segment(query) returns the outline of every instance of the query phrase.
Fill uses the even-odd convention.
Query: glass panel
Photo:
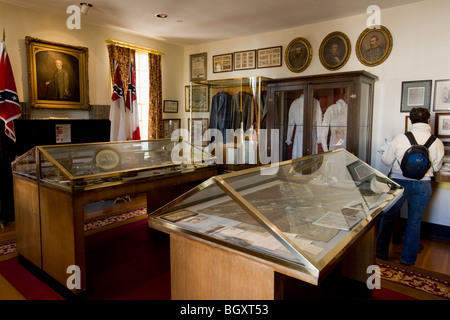
[[[304,115],[304,90],[300,89],[301,90],[281,91],[275,92],[275,106],[276,110],[275,119],[275,129],[279,130],[280,161],[303,157]]]
[[[36,159],[36,151],[33,147],[33,149],[29,151],[22,156],[15,160],[12,164],[12,169],[14,173],[17,173],[33,179],[37,179],[37,174],[36,170],[37,166]]]
[[[368,159],[368,154],[369,152],[368,148],[367,141],[370,141],[370,124],[369,120],[372,115],[369,115],[370,105],[371,101],[370,96],[371,85],[365,83],[361,83],[360,104],[360,117],[359,122],[360,126],[359,131],[358,142],[359,146],[358,151],[359,149],[358,157],[361,159]]]
[[[313,95],[319,102],[323,117],[322,123],[317,130],[318,137],[321,142],[317,150],[320,152],[334,150],[341,148],[346,149],[347,136],[348,98],[348,87],[327,87],[329,88],[315,89]]]
[[[183,198],[169,206],[171,214],[178,219],[167,220],[157,217],[168,212],[156,212],[150,216],[165,224],[171,224],[184,229],[193,222],[208,220],[208,225],[201,229],[188,228],[203,237],[227,241],[243,248],[255,250],[290,263],[294,262],[303,267],[310,263],[321,268],[333,260],[354,238],[362,228],[382,210],[393,204],[402,192],[401,187],[384,175],[357,158],[345,150],[334,151],[285,162],[270,174],[259,168],[252,169],[224,175],[208,180],[194,189]],[[221,189],[216,183],[223,185]]]

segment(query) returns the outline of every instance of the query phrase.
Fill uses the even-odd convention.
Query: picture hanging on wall
[[[299,73],[307,69],[311,61],[312,57],[312,49],[309,41],[304,38],[299,37],[294,39],[290,42],[286,48],[285,53],[285,58],[286,64],[289,70],[293,72]]]
[[[217,55],[213,56],[213,73],[228,72],[233,70],[233,54],[231,53],[227,53],[229,54],[225,54]]]
[[[434,102],[434,106],[433,110],[436,111],[446,111],[450,110],[450,79],[445,79],[447,80],[437,80],[435,81]]]
[[[240,70],[255,69],[256,67],[256,51],[254,50],[250,50],[246,51],[234,52],[234,70]]]
[[[257,52],[257,68],[264,68],[277,67],[282,66],[282,46],[279,46],[275,47],[258,49]]]
[[[360,35],[357,41],[355,50],[357,57],[361,63],[367,66],[372,67],[377,66],[383,63],[389,56],[392,50],[393,44],[393,39],[391,34],[387,28],[383,26],[378,27],[380,28],[374,28],[372,29],[368,28],[363,31]]]
[[[195,81],[206,80],[207,78],[207,53],[205,53],[207,52],[190,55],[190,79],[191,81]]]
[[[29,90],[30,94],[30,105],[35,108],[81,109],[89,109],[88,68],[87,62],[88,52],[88,48],[83,47],[79,47],[55,43],[26,36],[25,41],[28,59]]]
[[[326,36],[322,42],[320,46],[319,53],[319,57],[322,64],[326,69],[331,70],[337,70],[343,67],[349,59],[351,51],[351,44],[349,39],[344,33],[340,32],[333,32]]]
[[[410,81],[402,82],[402,93],[401,108],[400,112],[409,112],[416,107],[420,107],[430,109],[432,80],[423,80],[421,81]]]
[[[436,113],[435,124],[435,135],[439,138],[450,138],[450,113]]]

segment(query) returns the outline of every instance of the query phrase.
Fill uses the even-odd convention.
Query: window
[[[136,86],[137,106],[139,113],[139,123],[141,140],[148,140],[148,125],[149,103],[149,69],[148,54],[145,52],[140,52],[136,51]]]

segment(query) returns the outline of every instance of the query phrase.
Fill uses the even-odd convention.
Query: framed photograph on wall
[[[331,70],[337,70],[343,67],[349,59],[351,50],[351,44],[349,39],[344,33],[340,32],[332,32],[324,38],[320,46],[319,53],[319,57],[322,64],[326,69]]]
[[[208,86],[204,85],[192,85],[192,94],[191,91],[191,87],[186,85],[185,90],[185,112],[209,112],[209,95]],[[191,93],[192,95],[192,101],[191,98]]]
[[[435,116],[435,133],[436,137],[441,138],[450,138],[450,113],[436,113]]]
[[[266,48],[258,49],[257,52],[257,68],[264,68],[277,67],[282,66],[282,46],[277,46],[275,47]]]
[[[410,112],[413,108],[418,107],[422,107],[430,110],[432,80],[423,80],[421,81],[410,81],[402,82],[402,93],[401,108],[400,112]]]
[[[256,67],[256,51],[254,50],[247,50],[249,51],[244,51],[234,52],[234,70],[240,70],[255,69]]]
[[[355,49],[358,60],[363,64],[367,66],[373,67],[382,64],[389,56],[392,50],[393,44],[393,39],[391,34],[387,28],[383,26],[378,27],[380,28],[367,28],[362,32],[358,38]]]
[[[445,79],[447,80],[436,80],[435,83],[434,100],[434,104],[433,111],[449,111],[450,109],[450,79]]]
[[[228,72],[233,70],[233,56],[232,52],[227,54],[217,55],[213,56],[213,73]]]
[[[190,55],[190,80],[193,81],[197,81],[206,80],[207,78],[207,53],[205,53],[207,52]]]
[[[181,121],[180,119],[163,119],[163,138],[171,138],[172,134],[176,129],[180,129]]]
[[[293,72],[299,73],[307,69],[311,61],[312,57],[312,49],[309,41],[303,38],[299,37],[294,39],[290,42],[286,48],[285,53],[285,61],[288,68],[290,70]]]
[[[83,47],[79,47],[56,43],[38,39],[27,36],[25,40],[28,62],[29,87],[30,105],[35,108],[83,109],[89,109],[88,68],[87,60],[88,54],[88,48]]]
[[[164,100],[163,107],[163,112],[166,113],[178,113],[178,101],[174,100]]]

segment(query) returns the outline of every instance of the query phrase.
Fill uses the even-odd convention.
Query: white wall
[[[126,42],[136,45],[154,49],[164,53],[162,60],[163,99],[182,100],[183,96],[178,89],[184,85],[180,72],[183,68],[183,51],[182,47],[120,31],[87,24],[83,22],[83,15],[81,21],[81,29],[69,30],[66,26],[66,21],[69,16],[65,11],[58,15],[51,15],[44,12],[30,10],[0,2],[0,32],[4,27],[6,34],[6,45],[11,62],[20,101],[29,101],[26,48],[24,38],[28,36],[57,43],[88,48],[88,64],[89,96],[91,105],[109,105],[111,94],[111,81],[109,71],[109,62],[106,39],[112,39]],[[57,109],[35,109],[31,111],[34,118],[48,117]],[[89,118],[88,111],[65,111],[70,118]]]
[[[375,86],[373,122],[372,158],[370,164],[386,174],[390,169],[382,164],[378,150],[385,138],[391,139],[396,135],[403,132],[406,113],[400,113],[401,91],[402,81],[425,80],[434,80],[450,78],[450,43],[445,35],[448,29],[448,14],[450,10],[450,0],[426,0],[418,3],[389,9],[381,9],[381,24],[389,29],[393,38],[393,47],[390,57],[382,64],[375,67],[367,67],[359,62],[354,49],[359,35],[366,27],[366,21],[370,15],[361,11],[361,15],[280,31],[186,47],[184,56],[185,62],[184,83],[189,84],[189,55],[206,51],[208,55],[208,80],[258,76],[276,78],[328,73],[333,72],[326,69],[321,65],[318,53],[322,41],[330,32],[339,31],[345,33],[350,39],[352,47],[351,55],[346,65],[335,72],[366,70],[378,76],[379,80]],[[310,66],[302,73],[293,73],[286,66],[284,62],[282,67],[229,72],[225,73],[213,73],[211,60],[213,55],[282,45],[284,50],[291,40],[298,37],[305,37],[312,45],[313,57]],[[444,211],[425,213],[424,220],[450,226],[450,215],[448,209]],[[449,190],[438,189],[440,197],[434,197],[429,207],[440,210],[445,206],[432,202],[444,199],[441,194],[450,195]],[[264,18],[269,24],[271,19]]]

